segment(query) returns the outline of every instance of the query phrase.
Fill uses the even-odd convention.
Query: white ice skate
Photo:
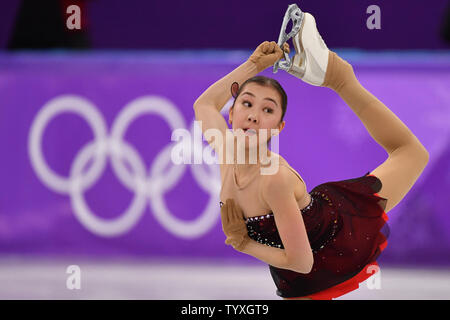
[[[278,44],[281,48],[287,40],[292,39],[295,50],[295,54],[291,60],[287,52],[284,53],[285,60],[280,60],[275,63],[273,72],[276,73],[278,68],[284,70],[293,75],[312,85],[319,86],[323,84],[328,63],[329,50],[324,42],[317,29],[315,19],[311,14],[301,11],[296,4],[291,4],[286,11],[278,40]],[[292,30],[287,35],[286,28],[290,20],[292,20]]]

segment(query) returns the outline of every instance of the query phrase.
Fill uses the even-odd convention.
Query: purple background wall
[[[204,165],[187,165],[162,196],[163,201],[145,198],[138,219],[122,233],[105,236],[86,226],[75,214],[80,211],[74,198],[49,186],[32,165],[29,147],[31,127],[52,98],[71,95],[86,99],[99,114],[109,137],[121,111],[131,108],[128,104],[137,98],[151,95],[166,99],[167,105],[151,103],[146,106],[156,106],[174,121],[178,114],[183,128],[189,128],[194,118],[192,103],[208,86],[244,61],[251,52],[233,51],[228,53],[206,52],[109,53],[69,54],[17,53],[0,55],[0,178],[0,254],[77,255],[99,256],[124,255],[142,257],[224,257],[251,260],[225,246],[219,219],[217,184],[206,185],[217,180],[217,168]],[[388,263],[450,264],[450,214],[447,204],[450,180],[449,113],[450,57],[448,53],[384,55],[337,51],[353,65],[361,83],[389,107],[412,131],[431,153],[430,163],[416,184],[401,203],[389,213],[391,237],[381,260]],[[289,96],[286,127],[280,138],[280,152],[303,177],[310,191],[318,183],[361,176],[387,159],[384,150],[374,142],[358,119],[339,97],[329,89],[310,86],[283,72],[273,75],[269,69],[263,73],[279,80]],[[68,177],[79,154],[93,139],[92,129],[81,116],[68,112],[56,116],[43,128],[42,151],[48,167],[62,177]],[[82,194],[89,209],[98,217],[109,221],[120,216],[134,200],[135,194],[121,180],[111,165],[111,157],[105,157],[105,168]],[[144,176],[155,166],[162,150],[170,144],[171,129],[166,121],[154,114],[143,114],[134,119],[124,133],[124,141],[139,154]],[[213,219],[202,223],[204,229],[191,237],[184,237],[163,225],[157,217],[164,209],[164,202],[167,210],[180,221],[188,223],[200,217],[209,206]],[[168,172],[175,166],[167,162],[164,172],[156,172],[163,183],[169,180]],[[208,175],[200,182],[193,167],[202,167]],[[130,158],[125,163],[131,176],[137,164],[126,163]],[[89,171],[93,163],[88,161],[82,172]],[[176,111],[168,112],[170,103]],[[68,106],[81,107],[74,102]]]
[[[445,44],[439,37],[439,29],[444,21],[445,6],[448,2],[441,0],[429,2],[404,0],[390,1],[374,1],[370,0],[356,1],[349,0],[343,1],[290,0],[272,1],[251,0],[241,1],[210,1],[206,0],[194,1],[133,1],[124,6],[122,0],[108,1],[108,10],[101,1],[93,1],[90,8],[93,45],[104,48],[121,47],[182,48],[212,47],[217,48],[250,48],[267,39],[277,41],[282,19],[288,5],[296,2],[302,10],[313,14],[320,23],[319,30],[330,47],[347,47],[369,49],[445,48]],[[381,8],[381,30],[370,30],[366,28],[367,7],[374,4]],[[96,18],[101,15],[105,18],[102,20]],[[113,26],[111,21],[118,21]]]
[[[86,2],[87,18],[85,26],[92,48],[142,48],[175,49],[210,48],[238,48],[249,49],[255,47],[264,40],[277,40],[283,15],[288,5],[296,2],[304,11],[311,12],[319,22],[319,29],[330,47],[345,47],[365,49],[441,49],[448,48],[450,42],[445,42],[442,33],[446,22],[448,27],[448,1],[444,0],[423,1],[419,0],[357,0],[326,1],[306,0],[299,1],[289,0],[270,0],[222,1],[199,0],[193,1],[175,0],[171,1],[115,0],[64,0],[67,3]],[[5,48],[13,30],[14,19],[23,1],[11,0],[2,2],[0,9],[0,47]],[[381,12],[381,30],[369,30],[366,26],[366,21],[369,15],[365,11],[369,5],[379,5]],[[33,14],[29,19],[29,25],[23,32],[39,29],[40,24],[38,8],[33,8]],[[47,0],[56,4],[62,0]]]
[[[40,176],[33,165],[29,150],[30,130],[37,117],[54,98],[71,96],[85,99],[100,116],[95,126],[104,127],[108,138],[121,112],[139,97],[156,96],[166,101],[146,104],[162,110],[173,107],[168,120],[188,129],[194,118],[191,104],[210,85],[246,59],[257,45],[264,40],[277,40],[282,18],[288,5],[295,2],[304,10],[314,14],[320,31],[328,46],[353,64],[362,83],[404,121],[431,153],[430,163],[414,187],[400,204],[389,213],[391,232],[388,248],[379,261],[388,263],[450,265],[450,217],[446,202],[450,189],[449,105],[450,63],[448,34],[449,6],[446,0],[346,1],[258,1],[254,0],[238,1],[49,0],[30,9],[19,30],[23,48],[29,48],[26,41],[52,43],[52,36],[58,36],[55,47],[69,48],[77,35],[62,26],[55,34],[50,33],[64,20],[64,16],[48,24],[44,23],[41,13],[62,3],[83,3],[83,34],[88,38],[86,53],[52,52],[31,52],[0,53],[0,200],[0,254],[81,255],[107,257],[121,255],[136,257],[222,257],[253,261],[225,246],[218,216],[217,167],[195,165],[178,167],[165,163],[166,168],[154,174],[170,187],[159,197],[137,197],[123,181],[142,169],[141,177],[149,176],[168,146],[173,128],[159,116],[150,113],[137,116],[124,133],[124,148],[133,148],[140,157],[131,157],[128,149],[125,178],[116,173],[108,156],[103,157],[105,167],[82,194],[86,205],[99,220],[88,222],[79,217],[81,199],[60,190]],[[285,88],[289,97],[287,124],[280,141],[280,152],[304,178],[310,191],[318,183],[359,176],[376,167],[386,158],[385,151],[373,141],[355,115],[335,94],[327,89],[309,86],[280,71],[275,77]],[[63,178],[69,176],[77,159],[94,136],[89,124],[80,116],[73,113],[60,113],[43,128],[42,151],[48,167]],[[6,49],[13,36],[18,36],[18,16],[32,1],[3,1],[0,7],[0,49]],[[136,220],[119,233],[105,236],[93,224],[119,218],[132,202],[137,204]],[[381,8],[381,30],[370,30],[366,28],[367,7],[374,4]],[[163,220],[165,209],[176,221],[165,225]],[[97,162],[90,160],[81,171],[86,175]],[[173,229],[177,221],[187,223],[185,228]],[[300,137],[304,141],[293,149],[292,145]],[[190,229],[197,220],[201,230]],[[152,49],[138,52],[121,49]],[[182,234],[194,230],[191,237]],[[274,76],[268,69],[264,75]]]

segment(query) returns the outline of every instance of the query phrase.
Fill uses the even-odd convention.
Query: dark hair
[[[280,122],[282,122],[284,118],[287,108],[287,97],[286,93],[278,81],[272,78],[264,76],[254,76],[254,77],[247,79],[239,88],[239,84],[236,82],[233,83],[231,87],[231,92],[234,99],[233,104],[231,108],[233,108],[235,103],[236,99],[239,95],[245,86],[249,83],[256,83],[265,86],[271,87],[275,89],[280,94],[281,100],[282,114]]]

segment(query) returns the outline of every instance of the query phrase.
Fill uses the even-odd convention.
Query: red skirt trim
[[[329,288],[324,290],[307,296],[297,297],[297,298],[309,298],[313,300],[330,300],[341,296],[355,290],[359,288],[359,284],[363,282],[373,275],[379,271],[379,264],[375,261],[368,264],[358,274],[351,278],[341,283]],[[382,251],[386,248],[388,240],[379,245],[380,251]],[[388,221],[388,217],[384,210],[383,211],[382,217],[386,223]],[[373,193],[377,196],[381,198],[378,193]],[[284,298],[287,299],[297,299],[295,298]],[[375,176],[373,175],[367,175],[370,176]]]

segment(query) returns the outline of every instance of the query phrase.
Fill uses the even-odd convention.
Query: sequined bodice
[[[325,206],[331,208],[332,204],[326,195],[319,192],[314,191],[310,193],[311,197],[311,201],[309,205],[301,210],[301,212],[311,246],[313,252],[317,252],[334,237],[339,227],[339,220],[332,210],[324,215],[325,210],[319,210]],[[258,242],[266,245],[280,248],[284,248],[276,226],[273,213],[263,215],[246,219],[246,222],[249,237]]]
[[[368,172],[363,176],[345,180],[325,182],[313,188],[309,193],[311,197],[311,203],[300,211],[314,256],[314,261],[311,272],[305,274],[269,265],[270,272],[276,286],[278,295],[284,297],[300,297],[315,293],[322,297],[323,295],[332,297],[341,295],[346,290],[357,288],[359,283],[369,276],[364,270],[365,266],[370,266],[386,246],[390,228],[386,225],[387,217],[384,211],[387,199],[381,197],[377,194],[381,189],[381,180]],[[280,248],[284,248],[276,226],[274,214],[271,213],[246,219],[246,224],[249,236],[254,240],[265,245]],[[333,288],[345,282],[346,286]]]
[[[340,220],[338,216],[332,208],[333,204],[327,196],[319,191],[310,191],[311,200],[308,206],[300,210],[306,229],[313,253],[317,253],[321,249],[330,241],[335,237],[340,225]],[[249,218],[245,221],[247,228],[249,237],[258,242],[270,246],[280,248],[284,248],[279,234],[277,230],[273,213],[269,213],[263,215]],[[323,211],[324,207],[328,210]],[[220,205],[224,204],[220,201]]]

